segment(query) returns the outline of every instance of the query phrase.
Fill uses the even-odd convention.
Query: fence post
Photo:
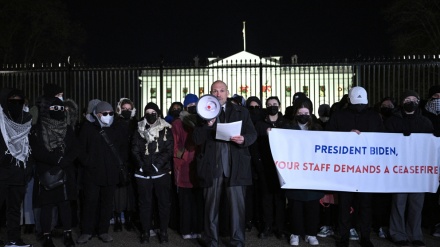
[[[260,56],[259,70],[260,84],[259,82],[260,89],[260,93],[259,97],[262,103],[263,101],[263,72],[262,57]]]
[[[163,94],[164,74],[164,62],[162,57],[160,64],[160,85],[159,87],[160,93],[159,95],[158,93],[156,97],[160,95],[160,106],[163,108],[164,104],[163,103],[163,97],[162,92]],[[167,109],[165,109],[165,113],[166,114],[162,116],[165,118],[165,117],[167,113]],[[164,109],[162,109],[161,110],[163,114],[164,110]]]

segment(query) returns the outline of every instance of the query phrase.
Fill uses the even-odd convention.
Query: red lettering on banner
[[[288,161],[289,162],[281,161],[275,161],[275,166],[279,169],[299,170],[299,164],[298,162],[294,162]]]
[[[393,172],[399,174],[438,174],[438,166],[403,166],[395,165],[397,166],[393,166]]]
[[[342,164],[342,165],[335,164],[334,167],[334,172],[353,173],[380,173],[380,166],[375,166],[371,165],[367,166],[359,166]]]

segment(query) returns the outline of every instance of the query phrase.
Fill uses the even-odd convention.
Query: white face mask
[[[28,106],[24,106],[23,109],[24,112],[29,112],[29,107]]]
[[[101,120],[102,123],[107,125],[111,125],[111,124],[113,121],[113,116],[108,115],[106,116],[101,116],[100,120]]]

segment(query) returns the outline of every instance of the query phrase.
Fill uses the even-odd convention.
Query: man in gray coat
[[[230,246],[245,246],[245,196],[246,186],[252,184],[251,163],[251,158],[248,147],[255,142],[257,135],[248,111],[246,108],[227,102],[227,98],[229,93],[226,83],[222,81],[215,81],[211,86],[211,94],[217,97],[222,107],[219,116],[196,127],[193,133],[194,142],[198,145],[202,145],[203,152],[199,157],[197,161],[197,169],[200,185],[204,187],[205,209],[205,219],[204,226],[205,234],[204,239],[207,246],[219,246],[218,220],[220,200],[222,192],[225,192],[227,197],[227,203],[230,213]],[[232,123],[230,122],[242,121],[241,135],[231,137],[230,141],[222,141],[215,138],[217,123]]]

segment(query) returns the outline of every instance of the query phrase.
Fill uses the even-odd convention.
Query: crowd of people
[[[255,96],[245,98],[235,94],[231,97],[227,84],[222,81],[214,81],[211,86],[210,94],[217,98],[222,108],[214,119],[203,119],[197,112],[198,95],[188,93],[182,102],[173,102],[164,117],[156,103],[150,102],[143,108],[140,121],[136,117],[136,109],[132,100],[121,97],[115,108],[108,102],[92,98],[80,118],[78,106],[72,99],[64,99],[64,90],[55,84],[44,85],[43,93],[30,109],[22,90],[14,89],[2,89],[0,93],[0,128],[2,140],[0,144],[0,202],[5,205],[5,217],[7,232],[6,247],[30,246],[21,239],[21,224],[25,225],[25,232],[34,232],[44,247],[55,246],[52,239],[54,228],[62,229],[64,246],[84,245],[95,236],[107,244],[114,240],[109,231],[112,223],[114,232],[139,230],[139,243],[148,243],[151,237],[158,236],[160,244],[168,242],[168,228],[176,229],[183,239],[197,239],[202,246],[219,246],[221,236],[229,236],[230,246],[245,246],[245,236],[254,228],[258,230],[258,238],[263,239],[274,237],[286,240],[291,246],[298,246],[301,240],[311,245],[319,245],[319,238],[334,236],[336,246],[349,246],[350,240],[358,240],[362,247],[374,246],[370,240],[371,230],[400,246],[425,246],[421,226],[431,227],[433,236],[440,237],[440,216],[439,193],[361,193],[290,189],[281,189],[267,134],[274,128],[314,131],[371,132],[401,133],[406,136],[416,133],[430,133],[440,137],[440,85],[431,86],[426,99],[422,99],[417,92],[407,89],[397,101],[390,94],[370,108],[366,90],[358,86],[354,87],[338,102],[332,105],[323,104],[318,106],[318,118],[313,113],[314,106],[306,94],[299,92],[293,96],[292,106],[287,107],[283,116],[279,98],[275,95],[262,100]],[[242,121],[241,133],[226,140],[216,139],[217,124],[237,122]],[[80,232],[75,241],[72,232],[73,227],[78,227]]]

